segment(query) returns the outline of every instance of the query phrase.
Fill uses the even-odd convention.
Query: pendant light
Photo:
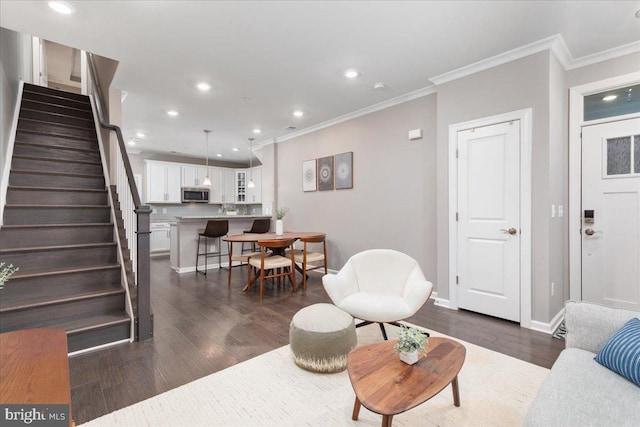
[[[247,185],[248,188],[255,188],[255,184],[253,179],[252,164],[253,151],[252,150],[252,144],[255,138],[250,137],[249,139],[248,137],[250,144],[250,170],[251,176],[250,174],[250,179]]]
[[[208,144],[209,134],[212,130],[204,130],[204,131],[206,135],[206,170],[205,177],[202,183],[203,186],[211,186],[211,180],[209,176],[208,159]]]

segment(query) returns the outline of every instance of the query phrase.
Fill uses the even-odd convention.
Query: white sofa
[[[541,387],[527,414],[524,425],[528,427],[571,427],[640,426],[640,388],[630,381],[596,362],[593,358],[611,336],[631,318],[640,317],[640,312],[617,309],[594,304],[568,301],[565,308],[565,321],[567,330],[566,347],[561,353]]]

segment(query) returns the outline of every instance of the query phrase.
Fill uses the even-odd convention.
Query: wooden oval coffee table
[[[350,352],[347,359],[347,366],[349,377],[356,395],[352,418],[357,421],[361,404],[373,412],[383,415],[382,427],[390,427],[394,416],[420,405],[442,391],[448,384],[452,384],[454,405],[460,407],[460,402],[457,376],[464,362],[467,349],[459,343],[449,338],[429,337],[427,357],[423,356],[415,365],[408,365],[399,360],[399,355],[392,352],[396,341],[389,341],[358,347]]]

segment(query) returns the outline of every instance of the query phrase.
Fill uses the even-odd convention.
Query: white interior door
[[[458,307],[514,321],[520,321],[520,120],[508,122],[458,132],[458,293]]]
[[[622,308],[640,310],[640,118],[582,127],[582,300]]]

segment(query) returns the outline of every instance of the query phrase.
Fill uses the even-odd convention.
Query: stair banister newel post
[[[138,297],[137,301],[138,307],[138,319],[149,319],[149,322],[138,320],[137,330],[138,340],[145,340],[149,338],[153,335],[153,326],[151,320],[150,281],[150,220],[151,208],[145,205],[140,207],[135,210],[137,217],[137,257]]]
[[[100,123],[102,128],[115,132],[117,139],[116,149],[118,153],[115,165],[111,165],[115,170],[117,192],[120,198],[122,216],[132,263],[132,267],[136,280],[136,296],[131,296],[135,301],[136,340],[145,340],[153,337],[153,326],[150,297],[150,218],[151,208],[147,205],[143,205],[138,192],[121,130],[118,126],[110,124],[105,115],[106,111],[92,53],[87,52],[87,63]]]

